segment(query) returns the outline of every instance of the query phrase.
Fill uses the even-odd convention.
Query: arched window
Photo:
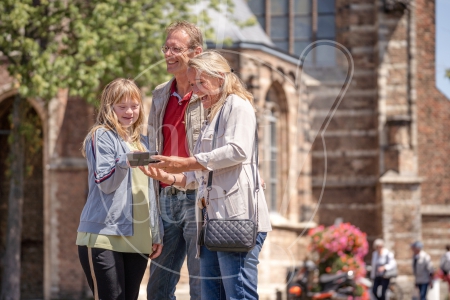
[[[267,188],[264,192],[269,210],[280,214],[284,216],[287,212],[286,207],[290,201],[288,192],[296,183],[289,181],[289,171],[292,169],[290,165],[291,157],[291,143],[289,140],[290,132],[288,124],[288,109],[287,94],[283,86],[279,81],[275,80],[261,97],[258,110],[258,123],[260,140],[259,145],[259,162],[261,177],[265,182]]]
[[[264,139],[263,143],[264,155],[263,167],[264,173],[264,178],[266,182],[267,189],[265,194],[267,199],[268,205],[270,211],[278,211],[278,202],[279,196],[282,191],[281,178],[281,158],[284,154],[281,148],[282,143],[279,134],[281,122],[280,117],[281,113],[279,104],[280,100],[276,89],[272,86],[268,91],[265,98],[263,121],[263,135]]]

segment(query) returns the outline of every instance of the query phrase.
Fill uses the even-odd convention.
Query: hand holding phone
[[[127,153],[127,159],[131,167],[144,166],[145,166],[151,163],[156,163],[161,161],[153,159],[152,160],[151,156],[156,155],[158,155],[158,151],[154,151],[150,152],[135,152]]]

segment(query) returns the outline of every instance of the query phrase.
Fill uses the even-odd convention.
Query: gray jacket
[[[445,272],[449,272],[450,270],[450,251],[446,251],[441,257],[440,262],[440,269]]]
[[[85,232],[98,234],[132,236],[133,234],[133,201],[131,183],[131,175],[130,168],[127,163],[126,153],[131,152],[123,139],[116,132],[100,128],[96,130],[93,140],[89,136],[85,148],[88,165],[88,177],[89,191],[86,203],[81,214],[78,232]],[[150,227],[152,235],[152,242],[162,244],[163,230],[157,200],[153,188],[153,181],[149,179],[149,207]],[[142,142],[147,148],[148,144],[147,138],[142,135]]]
[[[431,260],[430,256],[425,252],[422,249],[417,256],[417,261],[415,270],[414,268],[414,258],[413,256],[412,265],[416,284],[422,284],[429,283],[432,279],[431,275],[434,271]]]
[[[156,150],[162,155],[163,147],[163,137],[161,127],[162,129],[163,120],[170,95],[171,86],[175,78],[172,78],[171,80],[157,86],[153,92],[152,102],[148,122],[148,129],[149,149],[152,151]],[[189,151],[191,156],[193,155],[193,149],[200,133],[202,124],[205,118],[205,112],[199,98],[194,94],[193,94],[186,109],[184,120]],[[159,189],[159,181],[155,181],[155,189]],[[195,188],[192,186],[188,186],[185,188]]]

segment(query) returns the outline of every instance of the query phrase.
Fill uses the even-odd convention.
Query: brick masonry
[[[450,125],[450,101],[435,86],[435,76],[443,76],[443,74],[435,74],[435,48],[436,44],[435,37],[436,25],[435,14],[435,1],[416,0],[417,6],[416,10],[417,14],[417,39],[421,38],[421,42],[417,44],[417,116],[418,162],[419,175],[424,179],[421,185],[422,217],[422,237],[426,251],[431,255],[436,267],[438,265],[439,259],[445,250],[445,246],[450,239],[450,213],[447,208],[450,203],[450,170],[448,160],[448,154],[450,150],[450,134],[448,129]]]
[[[58,297],[64,298],[79,297],[83,297],[87,284],[84,274],[79,264],[77,249],[75,245],[76,235],[80,214],[85,203],[88,191],[87,180],[87,169],[73,166],[68,166],[63,163],[53,169],[51,176],[56,179],[57,185],[55,188],[55,198],[58,199],[55,211],[57,218],[57,224],[62,224],[58,228],[56,238],[58,247],[57,258],[59,264],[57,270],[59,292]],[[61,161],[67,158],[84,160],[81,153],[82,143],[90,127],[93,123],[93,109],[87,105],[83,99],[75,98],[68,98],[65,114],[61,127],[61,133],[56,141],[55,156],[62,158]],[[80,123],[80,117],[85,121]]]
[[[422,202],[428,204],[433,204],[446,205],[450,204],[450,170],[447,162],[450,149],[450,133],[447,129],[450,125],[450,104],[448,100],[435,86],[435,13],[435,5],[434,1],[417,0],[417,35],[422,41],[417,46],[417,69],[421,71],[417,73],[417,108],[418,128],[419,174],[425,178],[422,184]],[[437,76],[443,76],[443,74],[437,74]]]

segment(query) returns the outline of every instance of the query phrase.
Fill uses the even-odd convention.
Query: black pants
[[[90,288],[92,290],[95,300],[99,299],[106,300],[134,300],[138,299],[140,285],[147,266],[148,255],[137,253],[124,253],[108,250],[96,248],[89,248],[85,246],[78,246],[79,258]]]
[[[374,296],[379,300],[385,300],[386,295],[386,291],[389,285],[390,279],[388,279],[381,277],[375,277],[372,291]],[[381,294],[382,295],[378,296],[378,288],[381,284]]]

